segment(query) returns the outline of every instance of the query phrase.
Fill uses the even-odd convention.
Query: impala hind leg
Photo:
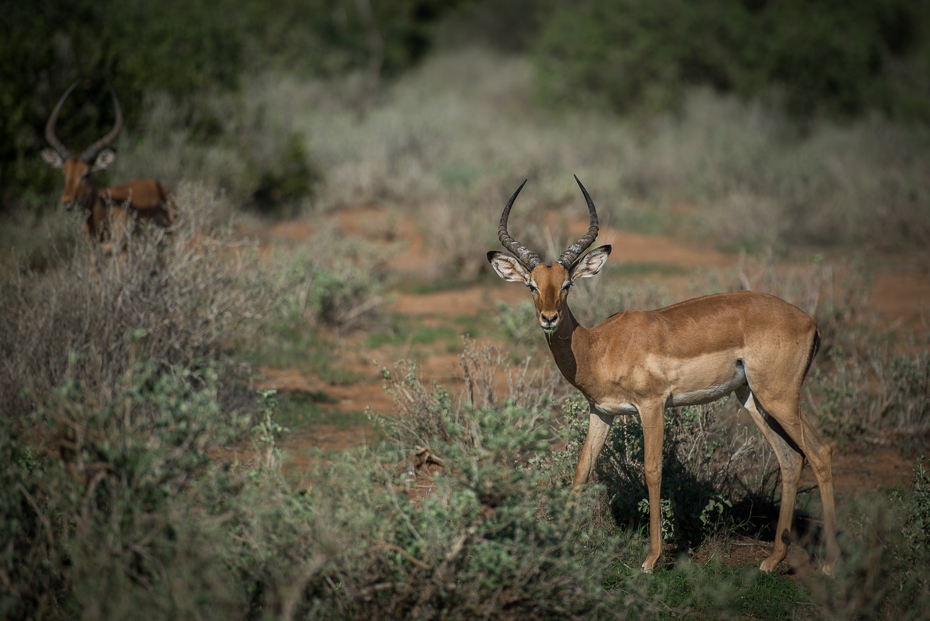
[[[818,483],[822,504],[826,557],[823,569],[824,573],[832,575],[839,556],[839,549],[836,539],[836,520],[832,470],[832,449],[824,440],[800,408],[799,390],[798,396],[790,398],[776,398],[764,395],[761,398],[761,409],[777,422],[783,433],[788,435],[792,446],[806,457],[810,464]],[[785,500],[783,495],[780,517],[784,512]],[[776,545],[782,531],[780,518],[779,523],[779,534],[776,538]],[[795,500],[792,495],[792,509]],[[754,405],[758,406],[760,402],[756,401]]]
[[[773,552],[759,565],[762,572],[770,572],[785,558],[792,525],[798,485],[803,464],[803,456],[795,444],[779,425],[773,426],[767,421],[755,397],[747,385],[736,389],[735,393],[741,404],[748,412],[774,451],[780,467],[782,482],[782,494]]]
[[[823,570],[826,575],[833,576],[835,565],[839,558],[839,548],[836,538],[836,519],[832,469],[832,447],[824,441],[817,429],[812,425],[799,407],[799,416],[800,424],[796,427],[787,430],[793,437],[797,437],[817,479],[822,505],[826,554]]]

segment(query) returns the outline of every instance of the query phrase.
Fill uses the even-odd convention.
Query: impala
[[[823,571],[832,574],[839,552],[835,537],[835,516],[830,449],[800,408],[800,387],[820,344],[820,332],[814,320],[798,308],[774,296],[758,292],[744,291],[703,296],[653,311],[625,310],[588,329],[579,325],[566,302],[571,286],[580,279],[596,276],[605,263],[612,248],[607,244],[581,256],[593,244],[598,232],[598,218],[592,199],[576,176],[590,213],[589,231],[550,265],[545,265],[538,255],[508,235],[507,224],[512,205],[526,182],[517,189],[504,208],[499,225],[499,240],[512,255],[492,250],[487,258],[501,279],[526,285],[533,296],[537,320],[545,333],[553,359],[566,379],[586,397],[590,407],[589,427],[573,480],[573,494],[589,481],[597,457],[604,444],[615,415],[639,415],[644,433],[644,471],[650,506],[650,550],[641,568],[650,574],[662,552],[660,528],[660,499],[665,408],[709,403],[734,392],[774,450],[782,474],[782,495],[774,548],[759,568],[768,573],[786,556],[803,459],[807,457],[817,478],[822,502],[827,553]]]
[[[134,217],[149,220],[162,227],[172,225],[175,206],[170,193],[155,179],[137,179],[122,185],[98,189],[94,180],[94,173],[110,166],[115,158],[115,152],[107,147],[115,141],[124,122],[120,104],[111,86],[110,91],[115,109],[115,122],[110,132],[89,146],[78,157],[74,157],[56,134],[56,124],[63,104],[78,83],[77,80],[63,95],[52,112],[45,129],[45,138],[52,147],[42,150],[42,157],[52,167],[62,169],[66,183],[60,202],[69,211],[77,207],[87,213],[83,228],[89,238],[104,242],[110,247],[115,236],[111,229],[113,224],[117,224],[118,232],[127,231]]]

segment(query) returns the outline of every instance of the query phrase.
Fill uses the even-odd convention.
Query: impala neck
[[[564,377],[576,388],[580,388],[576,380],[578,371],[578,358],[586,340],[587,329],[579,324],[566,303],[564,307],[563,317],[558,327],[551,337],[547,339],[550,350],[556,363]]]

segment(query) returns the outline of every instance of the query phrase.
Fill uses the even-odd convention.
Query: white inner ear
[[[115,152],[109,149],[105,149],[99,153],[94,163],[92,170],[94,172],[105,169],[110,166],[115,159]]]
[[[530,274],[522,264],[515,258],[505,254],[498,252],[493,257],[490,262],[496,273],[504,280],[510,282],[519,282],[525,284],[529,283]]]
[[[41,155],[47,164],[54,168],[61,168],[63,165],[63,161],[60,155],[55,150],[48,148],[41,150]]]
[[[596,275],[604,265],[609,255],[610,250],[610,246],[603,246],[592,251],[583,257],[575,266],[572,270],[570,276],[572,281],[582,278],[592,277]]]

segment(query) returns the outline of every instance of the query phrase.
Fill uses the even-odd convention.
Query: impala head
[[[122,127],[123,118],[119,102],[112,88],[110,90],[115,109],[115,122],[111,131],[88,147],[78,157],[74,157],[56,134],[56,126],[60,111],[65,101],[79,81],[75,81],[57,103],[46,125],[45,136],[51,147],[42,151],[42,157],[52,167],[62,169],[65,179],[65,185],[61,200],[62,205],[69,211],[77,205],[88,207],[96,200],[97,192],[93,176],[95,172],[106,168],[115,160],[115,153],[107,147],[115,141]]]
[[[512,206],[526,181],[517,189],[504,208],[499,224],[499,238],[502,244],[513,256],[497,251],[488,252],[488,260],[499,276],[508,282],[520,282],[529,288],[533,296],[537,318],[543,331],[550,335],[556,331],[564,317],[567,297],[571,286],[577,279],[595,276],[603,266],[611,250],[609,245],[602,246],[583,256],[584,251],[593,244],[598,232],[598,219],[594,204],[581,182],[575,177],[587,203],[590,216],[589,230],[585,235],[563,252],[551,266],[545,265],[538,255],[511,237],[506,228]]]

